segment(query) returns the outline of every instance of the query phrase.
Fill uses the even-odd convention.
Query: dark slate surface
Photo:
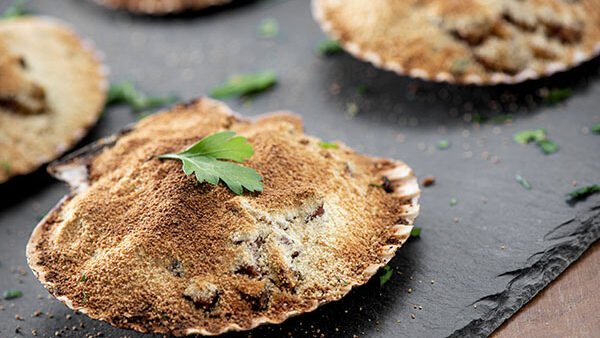
[[[600,236],[600,195],[570,207],[563,196],[573,188],[573,180],[581,185],[600,182],[600,135],[589,134],[589,127],[599,122],[600,86],[598,60],[565,74],[515,87],[463,88],[417,82],[378,70],[346,55],[324,58],[314,55],[314,45],[324,37],[311,18],[308,1],[260,1],[193,16],[152,19],[107,11],[85,0],[37,1],[30,4],[36,12],[65,19],[104,50],[112,81],[133,80],[150,93],[176,93],[185,100],[204,94],[232,74],[274,68],[281,78],[278,88],[248,100],[229,100],[233,108],[247,116],[285,108],[303,115],[308,132],[328,140],[340,140],[357,149],[370,154],[402,159],[411,165],[419,176],[436,175],[437,185],[423,190],[422,213],[416,224],[423,227],[422,238],[411,240],[391,263],[396,274],[381,288],[377,279],[351,293],[346,299],[326,306],[311,314],[291,319],[281,326],[260,328],[255,331],[230,337],[314,336],[341,337],[405,337],[486,336],[556,276]],[[113,337],[140,336],[132,332],[119,330],[74,313],[48,295],[26,267],[24,247],[35,224],[67,190],[41,171],[0,187],[0,290],[16,288],[24,291],[24,298],[0,302],[0,337],[30,336],[35,329],[39,336],[78,336],[102,334]],[[560,144],[560,151],[547,157],[534,146],[514,145],[511,137],[517,130],[546,127],[551,138]],[[83,144],[115,132],[136,119],[127,108],[110,108]],[[538,94],[540,88],[573,87],[575,93],[561,105],[546,105]],[[258,22],[269,17],[279,20],[281,34],[273,40],[261,40],[257,35]],[[476,114],[493,115],[501,112],[514,114],[513,124],[470,124]],[[528,192],[514,180],[517,173],[528,179],[533,188]],[[441,139],[449,140],[452,146],[443,152],[435,147]],[[355,105],[358,109],[356,116],[349,113]],[[449,204],[453,197],[459,202],[454,207]]]

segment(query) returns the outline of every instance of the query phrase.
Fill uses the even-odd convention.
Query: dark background
[[[589,128],[600,121],[600,87],[598,59],[553,78],[518,85],[483,88],[429,84],[384,72],[344,54],[324,58],[315,53],[315,45],[325,37],[311,17],[309,0],[256,1],[192,15],[152,18],[107,10],[85,0],[37,0],[28,4],[33,13],[57,17],[70,23],[81,35],[94,41],[111,70],[110,81],[131,80],[149,94],[175,94],[185,101],[205,94],[234,74],[270,69],[277,72],[280,84],[272,90],[250,98],[227,100],[236,111],[249,116],[276,110],[290,110],[304,116],[307,132],[327,140],[339,140],[364,153],[401,159],[411,165],[419,176],[434,175],[438,183],[422,192],[422,213],[416,224],[424,229],[421,238],[409,240],[391,263],[396,273],[382,288],[377,277],[342,300],[325,306],[313,313],[288,320],[284,325],[263,327],[238,337],[260,337],[350,337],[354,335],[373,337],[430,337],[487,335],[600,237],[600,195],[572,206],[565,202],[565,194],[573,189],[574,180],[580,186],[600,182],[600,136],[590,133]],[[140,336],[133,332],[116,329],[73,312],[49,296],[27,267],[24,249],[33,227],[68,189],[41,171],[0,186],[0,290],[21,289],[25,296],[12,301],[0,300],[0,337],[39,336]],[[117,131],[137,119],[128,107],[109,108],[82,145]],[[560,145],[559,153],[545,156],[535,145],[521,146],[511,140],[516,131],[540,127],[547,128],[549,137]],[[573,95],[560,104],[548,104],[539,93],[546,88],[572,88]],[[278,20],[281,33],[274,39],[260,39],[257,27],[265,17]],[[512,123],[472,123],[474,116],[493,116],[504,113],[514,114]],[[514,178],[518,173],[532,184],[530,192],[519,185]],[[452,146],[444,151],[435,147],[440,140],[448,140]],[[2,10],[9,4],[7,0],[0,0]]]

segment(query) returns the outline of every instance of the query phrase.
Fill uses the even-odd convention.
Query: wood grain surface
[[[600,242],[596,242],[575,264],[570,267],[545,289],[540,293],[494,333],[493,338],[550,337],[600,337]]]

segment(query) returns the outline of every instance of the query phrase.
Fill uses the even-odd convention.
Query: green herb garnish
[[[84,283],[87,282],[88,278],[87,274],[85,272],[81,274],[80,283]]]
[[[3,293],[3,298],[6,300],[10,300],[19,298],[23,296],[23,292],[21,290],[11,289],[12,290],[8,290]]]
[[[600,123],[598,123],[594,125],[591,130],[593,133],[600,134]]]
[[[547,137],[546,130],[542,128],[537,129],[525,130],[517,133],[513,136],[514,141],[520,144],[527,144],[531,142],[535,142],[538,146],[542,150],[544,154],[550,154],[554,153],[558,151],[559,147],[557,143],[548,139]]]
[[[559,147],[557,143],[553,141],[545,139],[538,142],[537,143],[537,144],[543,152],[545,154],[551,154],[557,152]]]
[[[260,22],[258,30],[260,37],[263,38],[269,39],[277,37],[279,33],[279,25],[277,20],[272,18],[266,18],[268,19],[264,19]]]
[[[531,190],[532,188],[529,182],[524,178],[520,175],[517,174],[515,177],[515,179],[521,186],[527,190]]]
[[[274,86],[277,81],[277,77],[275,73],[271,71],[265,71],[256,73],[239,75],[232,77],[222,86],[214,88],[211,93],[212,97],[217,98],[238,97],[252,94],[264,91]]]
[[[572,94],[572,90],[567,88],[553,88],[555,89],[550,89],[544,97],[544,102],[548,103],[549,104],[555,104],[563,101],[570,97]]]
[[[458,204],[458,200],[455,198],[451,198],[450,201],[450,206],[454,206]]]
[[[170,159],[181,160],[183,163],[183,170],[186,175],[195,174],[196,179],[201,183],[205,181],[216,186],[220,181],[224,182],[231,191],[238,195],[242,194],[244,189],[251,192],[259,191],[263,191],[262,177],[253,169],[241,166],[232,162],[222,161],[227,160],[242,163],[251,157],[254,153],[252,146],[247,143],[247,138],[240,136],[235,136],[235,133],[230,131],[223,131],[204,138],[184,151],[176,154],[167,154],[159,156],[160,159]]]
[[[362,84],[357,87],[357,93],[361,96],[365,96],[369,91],[369,89],[367,85]]]
[[[327,142],[319,142],[319,146],[324,149],[338,149],[339,147],[339,145],[335,143]]]
[[[422,230],[422,228],[418,227],[413,227],[411,231],[411,237],[420,237]]]
[[[542,128],[538,128],[540,129],[524,130],[515,134],[513,138],[516,143],[523,144],[527,144],[530,142],[538,142],[542,141],[546,139],[546,130]]]
[[[123,81],[123,82],[112,84],[109,89],[106,102],[107,105],[118,104],[128,104],[137,112],[155,108],[157,108],[176,102],[177,98],[173,96],[164,96],[160,97],[154,96],[149,96],[137,90],[131,82],[127,81]]]
[[[583,199],[595,193],[600,192],[600,184],[593,184],[595,185],[591,185],[579,188],[567,194],[568,200],[569,201],[574,201]]]
[[[393,269],[389,266],[387,265],[383,267],[383,274],[379,277],[380,279],[380,286],[382,286],[388,282],[392,276],[393,272]]]
[[[449,148],[450,146],[450,142],[447,140],[440,140],[437,145],[437,148],[440,150],[445,150]]]
[[[15,0],[1,15],[0,17],[5,19],[14,18],[26,15],[29,13],[26,9],[25,7],[28,0]]]
[[[343,49],[341,45],[338,41],[330,39],[327,39],[322,41],[318,43],[317,48],[317,52],[322,55],[332,55],[340,53],[344,50]]]

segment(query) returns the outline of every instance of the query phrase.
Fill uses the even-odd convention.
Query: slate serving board
[[[132,80],[148,93],[173,93],[186,100],[205,94],[232,74],[268,69],[278,72],[280,83],[275,89],[247,100],[228,100],[230,105],[245,116],[286,109],[303,115],[307,131],[326,140],[340,140],[364,153],[401,159],[410,164],[419,176],[434,175],[438,183],[422,192],[422,213],[416,224],[424,229],[421,237],[406,244],[391,263],[395,272],[388,283],[380,287],[378,277],[340,301],[324,306],[316,312],[288,320],[284,325],[263,327],[246,334],[232,334],[227,337],[353,337],[407,337],[484,336],[489,334],[600,238],[600,195],[593,196],[575,205],[565,204],[565,194],[573,189],[573,180],[580,185],[600,182],[600,136],[589,133],[589,127],[600,121],[600,85],[598,60],[552,78],[511,87],[475,88],[423,83],[378,70],[345,54],[326,58],[315,55],[314,47],[324,37],[310,14],[309,1],[262,1],[234,5],[200,14],[157,19],[113,12],[81,0],[36,1],[28,6],[36,13],[58,17],[71,23],[81,35],[91,38],[105,54],[112,81]],[[116,329],[73,312],[49,296],[27,268],[24,249],[35,223],[66,193],[66,187],[40,171],[0,187],[0,291],[15,288],[24,291],[22,299],[0,301],[0,337],[41,336],[77,336],[142,337],[134,332]],[[137,118],[128,108],[110,108],[81,145],[116,132]],[[515,131],[543,127],[560,146],[559,153],[545,156],[534,145],[522,146],[511,141]],[[549,105],[538,94],[541,88],[573,88],[573,95],[561,104]],[[277,18],[281,33],[272,40],[258,38],[257,27],[263,18]],[[494,116],[500,113],[514,114],[512,123],[471,123],[475,116]],[[528,180],[533,188],[527,191],[514,180],[517,173]],[[443,151],[435,147],[440,140],[448,140],[451,147]]]

